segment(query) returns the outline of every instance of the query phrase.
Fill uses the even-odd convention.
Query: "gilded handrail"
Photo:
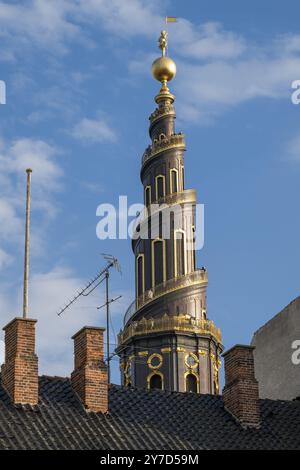
[[[157,154],[163,151],[169,149],[167,148],[181,147],[185,148],[185,138],[184,134],[180,133],[176,134],[172,134],[170,137],[166,137],[163,139],[159,140],[148,146],[143,155],[142,160],[142,165],[148,160]]]
[[[166,314],[163,317],[146,319],[147,318],[142,318],[141,320],[132,322],[119,333],[118,338],[118,344],[119,346],[125,342],[131,337],[135,336],[164,331],[178,331],[189,332],[199,334],[210,334],[220,343],[222,343],[221,329],[217,328],[212,320],[196,319],[192,317],[183,315],[177,316],[170,316]]]
[[[208,277],[206,269],[198,269],[186,275],[170,279],[165,282],[158,285],[147,291],[130,304],[125,314],[124,319],[124,324],[126,324],[135,313],[145,305],[157,298],[170,292],[193,285],[197,284],[202,283],[204,284],[208,282]]]

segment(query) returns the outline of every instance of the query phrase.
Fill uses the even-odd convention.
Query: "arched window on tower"
[[[145,283],[144,264],[144,254],[140,254],[137,256],[136,263],[136,270],[137,290],[137,297],[141,296],[144,293],[145,289]]]
[[[181,276],[186,274],[185,257],[185,235],[184,231],[180,230],[176,230],[174,233],[174,271],[175,277]]]
[[[160,391],[163,387],[162,376],[159,374],[155,373],[150,377],[149,384],[149,388],[152,389],[160,389]]]
[[[178,192],[178,170],[176,169],[171,169],[170,172],[170,191],[171,193],[175,193]]]
[[[156,185],[156,200],[157,200],[165,196],[165,176],[163,175],[157,175],[155,179]]]
[[[148,207],[150,206],[151,202],[151,186],[146,186],[145,191],[145,206]]]
[[[185,187],[184,174],[184,167],[182,164],[181,169],[181,174],[182,186],[182,190],[183,192]]]
[[[164,240],[160,239],[152,240],[152,285],[153,287],[162,283],[165,281],[165,269],[166,271],[165,262],[165,251]]]
[[[186,375],[186,391],[188,392],[197,393],[197,378],[194,374],[190,373]]]

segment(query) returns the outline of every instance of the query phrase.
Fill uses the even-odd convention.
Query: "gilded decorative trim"
[[[175,278],[170,279],[163,283],[157,286],[153,286],[151,290],[147,290],[144,294],[131,303],[126,312],[124,318],[125,325],[129,320],[136,312],[149,303],[154,300],[162,296],[181,289],[192,286],[200,284],[205,286],[208,282],[208,276],[206,270],[198,269],[186,275]],[[152,270],[153,268],[153,255],[152,257]]]
[[[199,366],[199,360],[196,354],[189,352],[191,353],[186,354],[185,359],[185,364],[189,369],[193,369]],[[191,357],[195,360],[195,364],[191,365],[188,362],[188,358]]]
[[[198,351],[199,355],[203,356],[207,356],[208,354],[209,353],[205,350],[203,350],[199,349]]]
[[[186,349],[182,347],[177,347],[176,350],[178,352],[186,352]]]
[[[122,344],[132,337],[142,335],[159,332],[170,331],[186,332],[204,335],[209,335],[213,337],[217,343],[221,343],[222,341],[221,332],[211,320],[204,320],[192,318],[193,317],[188,318],[184,315],[176,316],[170,316],[166,314],[164,316],[156,319],[152,318],[149,319],[143,318],[141,320],[130,323],[118,336],[118,345]]]
[[[161,351],[163,353],[171,353],[172,352],[172,348],[168,347],[164,348],[162,348]]]
[[[147,362],[148,366],[152,369],[158,369],[162,366],[163,362],[163,356],[157,353],[153,353],[148,359]],[[152,361],[154,358],[158,358],[159,359],[159,363],[158,365],[154,365],[153,366]]]
[[[142,160],[142,166],[148,161],[162,152],[171,149],[176,148],[180,148],[184,150],[186,147],[184,134],[180,133],[178,134],[174,134],[167,138],[154,143],[147,148],[143,155]]]
[[[172,104],[166,105],[166,104],[162,107],[156,108],[154,112],[150,115],[149,119],[151,123],[151,125],[158,120],[166,116],[175,116],[175,109],[173,105]]]
[[[149,352],[147,351],[142,351],[138,352],[138,354],[139,357],[144,357],[148,356]]]

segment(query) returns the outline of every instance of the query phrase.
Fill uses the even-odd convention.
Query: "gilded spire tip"
[[[158,41],[159,47],[160,48],[162,52],[162,53],[163,58],[166,54],[168,43],[168,35],[167,31],[163,30],[161,33]]]
[[[162,56],[155,60],[152,65],[152,73],[155,79],[161,82],[165,91],[168,90],[167,86],[167,82],[171,80],[176,74],[176,64],[171,58],[167,56],[168,40],[168,35],[167,31],[163,30],[160,35],[158,42],[159,47],[162,52]]]

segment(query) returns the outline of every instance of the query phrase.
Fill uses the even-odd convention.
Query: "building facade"
[[[290,400],[300,397],[300,297],[298,297],[268,322],[257,331],[255,333],[251,343],[254,347],[255,373],[259,383],[259,392],[260,398]]]
[[[120,332],[117,352],[120,356],[122,385],[140,388],[157,388],[175,391],[191,391],[201,393],[219,394],[219,382],[220,354],[223,350],[220,330],[207,318],[206,297],[208,276],[205,268],[197,269],[195,244],[196,222],[195,212],[196,206],[196,190],[185,188],[184,155],[186,148],[184,134],[175,132],[175,97],[168,88],[168,81],[172,79],[176,72],[176,66],[172,59],[166,55],[167,33],[162,31],[158,44],[163,54],[152,64],[152,73],[162,86],[155,100],[157,107],[150,117],[149,135],[152,141],[143,154],[140,174],[143,187],[145,210],[137,222],[132,244],[135,259],[136,297],[124,316],[124,329]]]

